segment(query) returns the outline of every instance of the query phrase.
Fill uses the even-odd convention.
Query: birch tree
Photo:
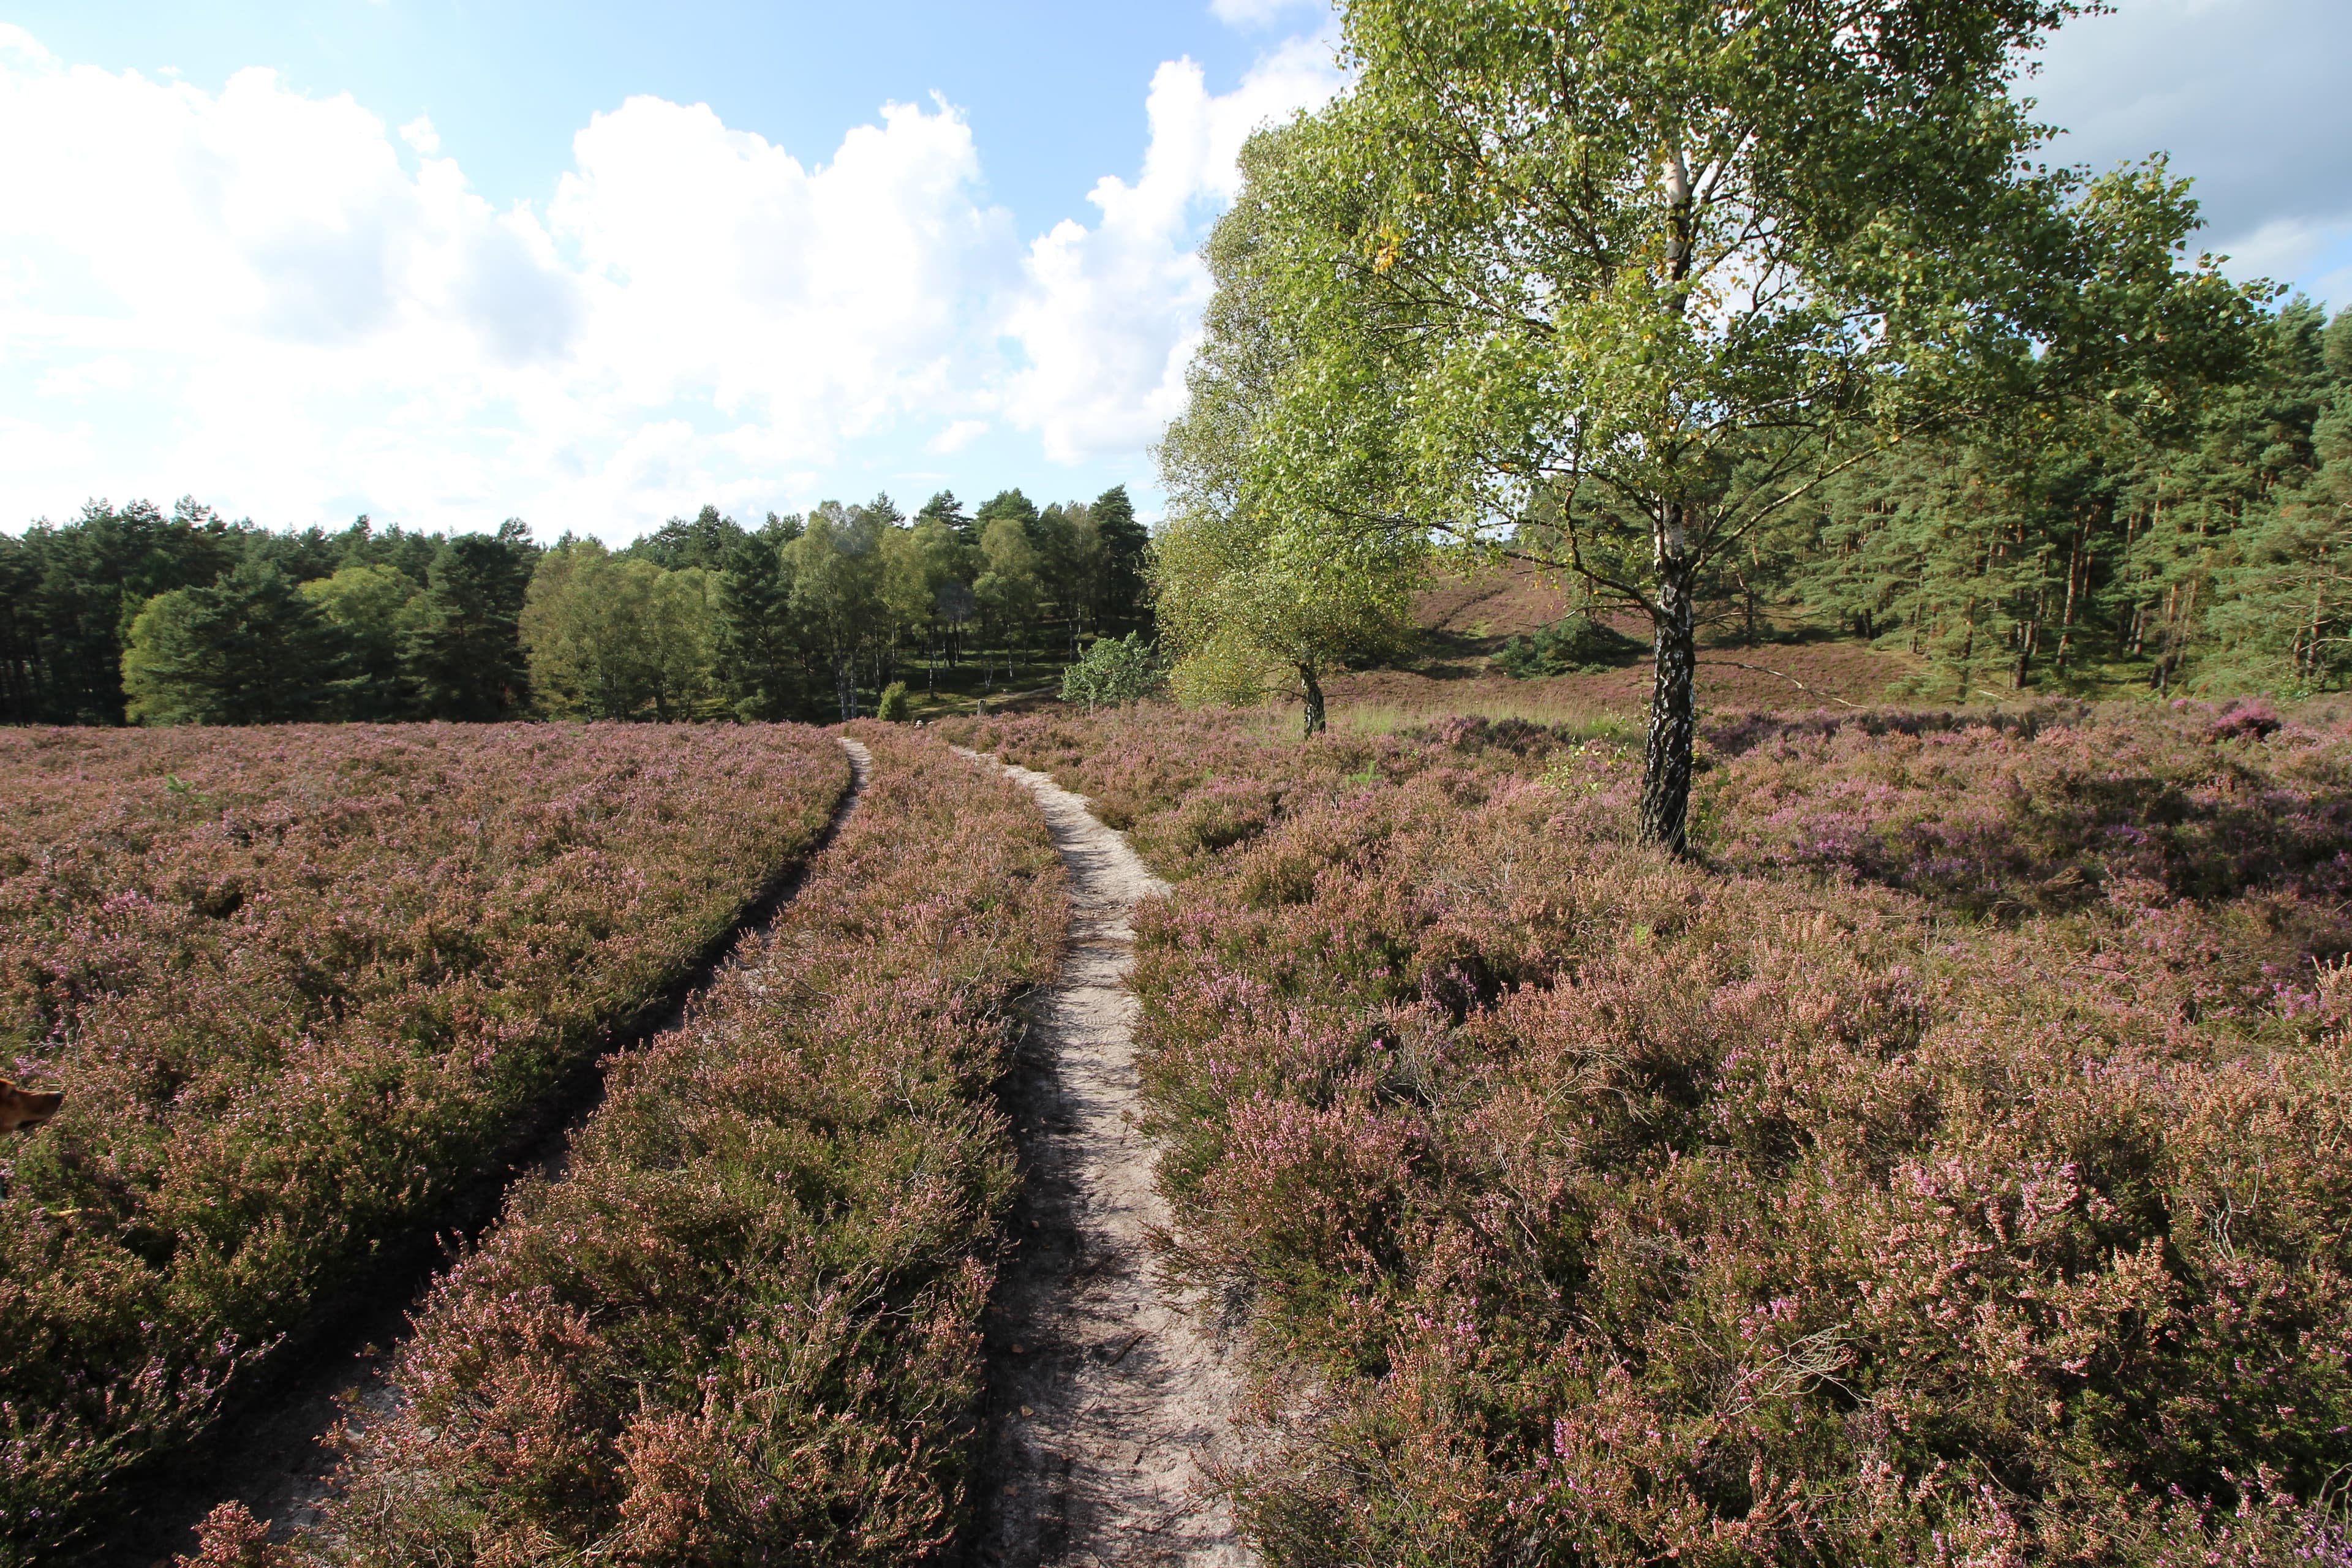
[[[1280,132],[1231,218],[1259,235],[1244,281],[1271,335],[1263,405],[1235,436],[1240,489],[1297,538],[1321,529],[1346,552],[1370,530],[1432,540],[1473,558],[1516,554],[1573,575],[1598,599],[1646,614],[1654,630],[1654,675],[1640,820],[1647,841],[1684,849],[1695,713],[1695,587],[1710,563],[1847,465],[1921,432],[1963,430],[2051,398],[2144,396],[2229,364],[2255,297],[2184,254],[2195,205],[2157,162],[2096,179],[2033,161],[2047,134],[2010,90],[2040,38],[2083,5],[2057,0],[1347,0],[1342,31],[1356,85],[1325,110]]]

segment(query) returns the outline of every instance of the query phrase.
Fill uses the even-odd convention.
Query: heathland
[[[1268,1563],[2270,1562],[2344,1552],[2334,1479],[2352,1459],[2352,1079],[2344,963],[2352,947],[2352,726],[2330,707],[2174,702],[1712,711],[1701,731],[1687,853],[1640,841],[1638,756],[1621,720],[1377,719],[1303,741],[1276,715],[1137,707],[857,729],[874,756],[866,793],[798,894],[667,1035],[608,1066],[604,1104],[417,1307],[383,1400],[351,1427],[323,1516],[290,1541],[226,1507],[205,1533],[207,1563],[626,1561],[908,1563],[954,1552],[988,1477],[986,1311],[1034,1137],[998,1106],[1024,992],[1050,973],[1066,918],[1062,874],[1030,802],[946,744],[960,739],[1080,790],[1175,889],[1137,911],[1139,1115],[1172,1215],[1160,1287],[1228,1337],[1249,1384],[1228,1489],[1244,1539]],[[847,780],[833,740],[803,729],[592,727],[26,732],[6,855],[16,1073],[68,1089],[65,1111],[10,1146],[8,1544],[16,1561],[58,1561],[138,1468],[205,1431],[247,1364],[495,1157],[503,1134],[809,847]]]
[[[520,1118],[687,970],[815,837],[849,778],[837,745],[809,729],[751,727],[699,734],[689,747],[658,728],[288,728],[234,731],[18,731],[0,735],[0,1026],[16,1079],[69,1089],[64,1113],[0,1163],[0,1536],[26,1561],[45,1560],[85,1531],[136,1467],[200,1436],[251,1363],[387,1247],[430,1225],[458,1188],[491,1164]]]
[[[975,742],[1084,790],[1177,889],[1138,922],[1145,1077],[1177,1227],[1171,1264],[1242,1311],[1256,1384],[1255,1458],[1231,1479],[1247,1532],[1269,1561],[1292,1563],[1968,1562],[2270,1563],[2343,1553],[2335,1494],[2352,1452],[2352,1060],[2346,1057],[2352,745],[2342,715],[2186,702],[2158,708],[1721,716],[1702,735],[1692,855],[1671,858],[1634,841],[1638,759],[1609,738],[1481,718],[1299,744],[1231,721],[1047,716],[967,724]]]
[[[1122,487],[1087,503],[827,502],[749,528],[709,506],[618,551],[566,533],[272,531],[136,502],[0,541],[0,721],[69,726],[0,735],[0,1035],[37,1100],[0,1174],[0,1563],[69,1561],[199,1438],[230,1446],[281,1344],[315,1342],[469,1190],[497,1214],[413,1306],[384,1383],[354,1399],[315,1516],[259,1519],[220,1492],[192,1563],[229,1565],[989,1562],[988,1542],[1056,1540],[1066,1512],[988,1534],[1012,1508],[1110,1498],[1146,1446],[1061,1447],[1079,1363],[1175,1366],[1148,1337],[1180,1311],[1247,1394],[1212,1412],[1219,1496],[1107,1510],[1279,1565],[2244,1565],[2352,1557],[2352,720],[2334,700],[2352,669],[2352,322],[2191,251],[2197,204],[2158,158],[2105,173],[2056,165],[2022,82],[2074,0],[1710,5],[1671,0],[1342,0],[1346,90],[1244,146],[1181,413],[1157,447],[1168,512],[1147,536]],[[1060,1152],[1052,1028],[1023,1032],[1024,995],[1070,963],[1069,884],[1034,804],[950,742],[1050,774],[1172,886],[1134,910],[1134,1047]],[[1022,1184],[1113,1186],[1073,1148],[1149,1155],[1168,1217],[1153,1272],[1096,1258]],[[1074,1310],[1019,1320],[1022,1247],[1074,1293],[1115,1266],[1127,1336]],[[516,1140],[556,1127],[566,1083],[608,1091],[536,1173],[512,1183]]]

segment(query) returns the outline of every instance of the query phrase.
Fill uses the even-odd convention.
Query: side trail
[[[1139,1007],[1125,981],[1133,962],[1131,912],[1139,899],[1168,892],[1118,835],[1088,814],[1085,801],[1038,772],[1003,767],[1036,796],[1072,879],[1072,939],[1055,984],[1031,1001],[1031,1026],[1011,1081],[1008,1102],[1030,1169],[1014,1223],[1021,1248],[1002,1272],[986,1333],[991,1372],[985,1458],[967,1560],[977,1568],[1040,1568],[1055,1563],[1180,1564],[1240,1568],[1255,1561],[1236,1538],[1228,1509],[1209,1489],[1208,1467],[1231,1455],[1239,1371],[1194,1307],[1154,1280],[1149,1244],[1172,1222],[1153,1182],[1156,1152],[1137,1129],[1141,1099],[1131,1037]]]
[[[91,1556],[100,1568],[163,1568],[174,1554],[196,1550],[195,1526],[216,1503],[240,1501],[280,1540],[315,1521],[334,1481],[331,1431],[347,1416],[362,1424],[391,1408],[390,1363],[415,1310],[453,1256],[447,1241],[428,1237],[426,1249],[401,1271],[372,1279],[369,1295],[313,1328],[298,1363],[273,1376],[267,1392],[226,1415],[195,1453],[145,1478],[140,1506]],[[805,881],[810,869],[853,812],[869,775],[872,757],[863,743],[843,737],[853,774],[828,823],[794,866],[766,887],[719,944],[719,952],[621,1033],[613,1049],[637,1047],[679,1026],[694,1003],[726,967],[742,961]],[[572,1136],[603,1100],[602,1062],[588,1065],[574,1086],[550,1098],[534,1125],[520,1130],[511,1154],[460,1195],[435,1230],[443,1237],[470,1244],[497,1218],[508,1188],[528,1173],[560,1179]]]

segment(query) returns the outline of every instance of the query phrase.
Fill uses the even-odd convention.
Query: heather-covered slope
[[[521,1186],[487,1242],[438,1286],[396,1361],[397,1411],[351,1434],[341,1489],[322,1526],[287,1549],[261,1546],[251,1520],[225,1510],[207,1536],[214,1561],[405,1564],[539,1562],[908,1563],[941,1548],[968,1510],[982,1373],[979,1326],[1015,1174],[1009,1127],[991,1099],[1015,1033],[1011,1001],[1050,973],[1067,917],[1064,873],[1026,793],[903,729],[859,726],[874,762],[860,804],[758,948],[740,955],[680,1027],[614,1067],[607,1100],[577,1137],[559,1177]]]
[[[0,736],[0,1026],[12,1076],[68,1093],[58,1121],[0,1152],[0,1561],[54,1561],[83,1530],[125,1468],[201,1432],[227,1378],[389,1243],[425,1224],[494,1152],[520,1113],[679,974],[815,837],[848,778],[837,745],[809,729],[412,727],[153,731],[17,731]]]
[[[2339,821],[2352,734],[2199,704],[1966,721],[1892,713],[1719,728],[1701,784],[1707,864],[1672,863],[1627,842],[1635,759],[1620,749],[1465,720],[1411,738],[1276,746],[1210,719],[1005,721],[974,738],[1102,801],[1179,888],[1138,930],[1146,1068],[1184,1262],[1248,1302],[1266,1422],[1234,1489],[1247,1531],[1276,1563],[2256,1563],[2346,1551],[2326,1511],[2352,1437],[2352,1050]]]

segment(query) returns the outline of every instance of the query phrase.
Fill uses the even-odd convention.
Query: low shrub
[[[523,1185],[486,1242],[437,1287],[396,1363],[397,1415],[347,1434],[343,1489],[321,1529],[284,1552],[238,1545],[253,1530],[241,1515],[215,1520],[206,1543],[226,1561],[402,1564],[541,1562],[907,1563],[941,1547],[962,1517],[977,1429],[979,1317],[990,1289],[994,1237],[1016,1180],[1007,1127],[990,1093],[1007,1065],[1015,994],[1048,977],[1066,921],[1066,877],[1026,792],[903,730],[859,726],[877,763],[861,804],[767,937],[725,973],[683,1026],[612,1067],[609,1097],[576,1139],[561,1178]]]
[[[1552,677],[1608,671],[1638,658],[1649,652],[1645,645],[1590,616],[1575,613],[1525,635],[1509,637],[1490,661],[1506,673],[1518,678]]]
[[[2267,705],[2183,703],[2025,714],[2015,723],[1932,727],[1892,715],[1775,729],[1750,721],[1736,725],[1738,749],[1703,781],[1697,812],[1706,850],[1728,865],[1832,870],[1909,889],[1977,914],[2083,908],[2136,883],[2209,904],[2257,897],[2334,905],[2352,896],[2352,748],[2341,728],[2284,723]]]
[[[1624,841],[1639,765],[1612,748],[1493,744],[1442,733],[1370,754],[1194,737],[1141,741],[1105,725],[1075,776],[1125,786],[1175,897],[1138,912],[1143,1061],[1181,1267],[1248,1305],[1263,1422],[1255,1460],[1232,1479],[1247,1530],[1276,1563],[2261,1563],[2347,1557],[2329,1510],[2352,1454],[2352,990],[2329,839],[2352,740],[2337,731],[2187,709],[2088,713],[2047,725],[1801,727],[1712,753],[1704,784],[1712,866],[1673,862]],[[1197,830],[1237,775],[1279,799],[1267,825],[1212,850]],[[1088,731],[1066,721],[997,735],[1007,750],[1086,750]],[[1953,879],[1931,871],[1957,841],[2023,846]],[[2168,828],[2153,858],[2118,857],[2111,827]],[[1835,808],[1858,825],[1839,848],[1804,825]]]
[[[387,1243],[431,1221],[509,1133],[518,1114],[676,977],[819,832],[848,776],[835,743],[806,728],[408,727],[0,733],[0,1056],[12,1078],[68,1091],[58,1119],[0,1154],[0,1563],[58,1560],[98,1515],[130,1466],[202,1432],[226,1380]]]
[[[1123,638],[1098,637],[1079,659],[1066,668],[1059,694],[1065,702],[1085,702],[1090,709],[1098,704],[1121,705],[1138,702],[1165,688],[1169,678],[1168,663],[1156,647],[1132,631]]]

